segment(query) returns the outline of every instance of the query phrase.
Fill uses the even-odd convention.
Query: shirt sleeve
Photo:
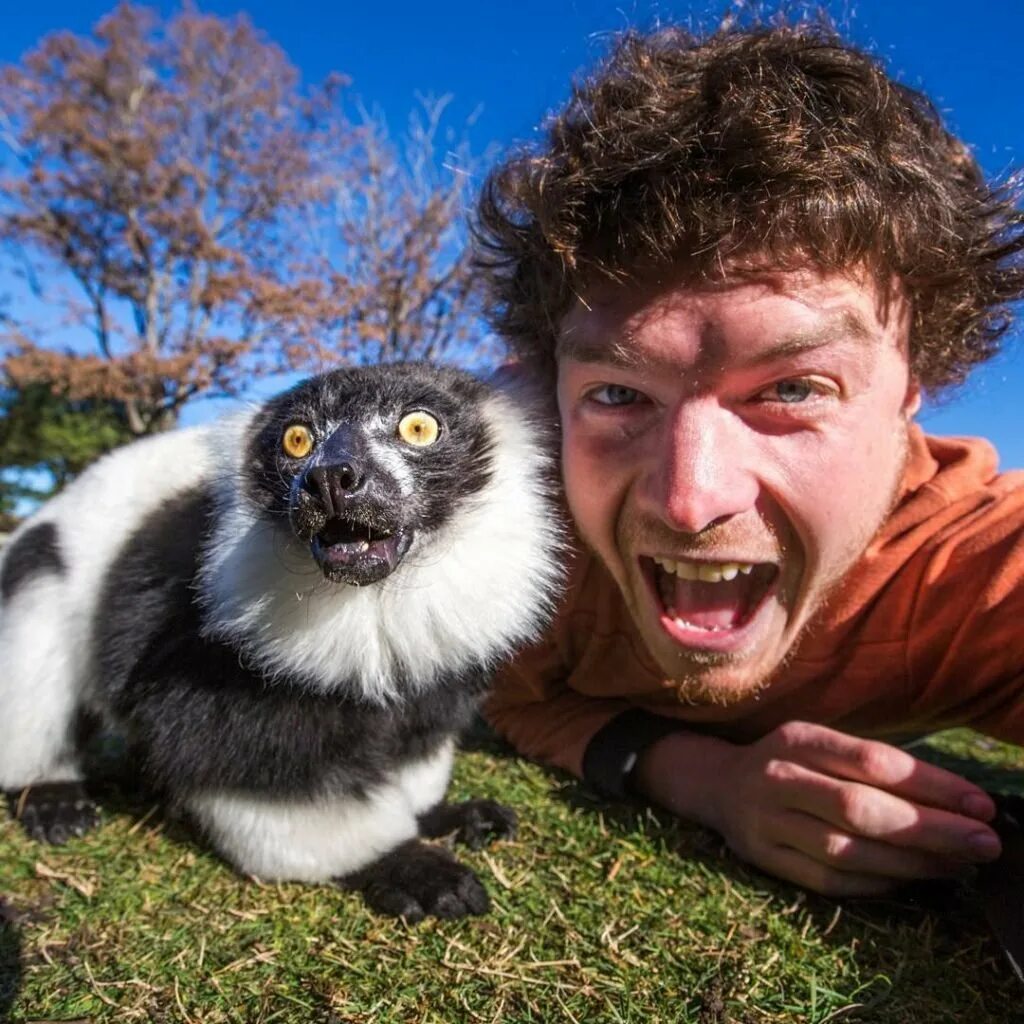
[[[1024,496],[1013,501],[997,502],[977,515],[968,528],[939,544],[929,557],[919,583],[908,648],[908,663],[914,717],[929,728],[966,725],[1008,742],[1024,744]]]
[[[484,715],[493,728],[522,754],[582,777],[583,756],[590,739],[613,718],[630,706],[626,700],[588,696],[572,691],[567,682],[571,670],[559,652],[556,639],[552,636],[524,652],[499,674],[483,709]]]

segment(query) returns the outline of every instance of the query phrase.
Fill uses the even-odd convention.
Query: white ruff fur
[[[362,588],[324,582],[305,544],[295,539],[283,522],[276,528],[247,506],[233,487],[220,494],[221,514],[205,555],[199,584],[207,635],[241,644],[248,658],[270,676],[299,676],[315,689],[330,693],[351,684],[358,696],[381,704],[400,696],[393,683],[402,674],[412,687],[429,687],[441,673],[469,667],[476,661],[495,662],[539,631],[558,570],[559,529],[538,498],[547,467],[546,447],[538,433],[526,425],[522,410],[498,393],[482,409],[495,442],[490,483],[453,512],[450,523],[433,534],[419,534],[401,565],[387,580]],[[237,474],[230,470],[220,475],[227,482]]]
[[[444,798],[453,759],[453,744],[447,743],[432,757],[404,766],[393,781],[369,791],[364,799],[334,794],[307,801],[263,799],[226,792],[206,794],[192,799],[187,806],[218,851],[243,872],[267,880],[325,882],[363,868],[418,833],[417,816]]]
[[[206,442],[214,428],[204,427],[157,436],[124,448],[100,460],[14,532],[5,549],[9,551],[25,531],[45,522],[55,524],[65,573],[42,572],[25,580],[0,612],[0,788],[17,788],[40,781],[67,781],[78,777],[77,765],[66,749],[76,707],[90,697],[94,680],[92,636],[100,596],[109,566],[140,522],[169,499],[207,480],[214,466]]]

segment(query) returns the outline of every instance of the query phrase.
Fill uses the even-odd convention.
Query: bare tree
[[[382,116],[359,105],[355,119],[330,122],[320,134],[317,154],[325,173],[315,212],[312,275],[329,282],[330,293],[345,296],[335,320],[321,324],[327,353],[346,352],[365,362],[420,358],[482,364],[495,357],[492,339],[481,327],[477,294],[470,269],[466,239],[466,214],[482,159],[474,159],[467,142],[449,127],[446,115],[451,97],[439,98],[419,97],[404,135],[394,141]],[[356,169],[354,174],[331,172],[340,165]]]

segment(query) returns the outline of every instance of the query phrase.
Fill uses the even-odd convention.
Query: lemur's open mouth
[[[330,517],[311,541],[311,551],[324,574],[329,580],[360,586],[379,581],[394,571],[411,544],[412,532],[408,530],[395,530],[380,523],[349,516]]]

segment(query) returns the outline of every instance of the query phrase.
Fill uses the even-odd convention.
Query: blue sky
[[[628,26],[650,27],[659,20],[708,23],[727,3],[642,3],[631,0],[522,0],[514,5],[481,2],[413,3],[402,0],[373,4],[337,0],[333,3],[216,0],[199,5],[205,10],[224,15],[243,11],[287,52],[306,80],[314,81],[335,70],[351,76],[354,90],[368,103],[378,105],[396,128],[402,125],[417,92],[453,96],[453,118],[466,118],[479,108],[472,136],[475,149],[530,139],[544,115],[564,100],[572,74],[592,63],[605,49],[609,35]],[[1001,174],[1024,162],[1024,64],[1018,50],[1024,35],[1024,0],[987,0],[981,3],[903,0],[841,0],[828,6],[850,36],[884,58],[899,79],[929,93],[990,174]],[[924,424],[935,433],[983,434],[997,443],[1005,467],[1024,467],[1024,327],[1008,340],[1003,356],[975,374],[964,390],[923,415]],[[93,0],[50,0],[46,3],[7,5],[0,35],[0,63],[15,61],[45,33],[62,28],[84,33],[112,4]],[[153,4],[167,14],[175,4]],[[189,418],[207,415],[199,408]]]

